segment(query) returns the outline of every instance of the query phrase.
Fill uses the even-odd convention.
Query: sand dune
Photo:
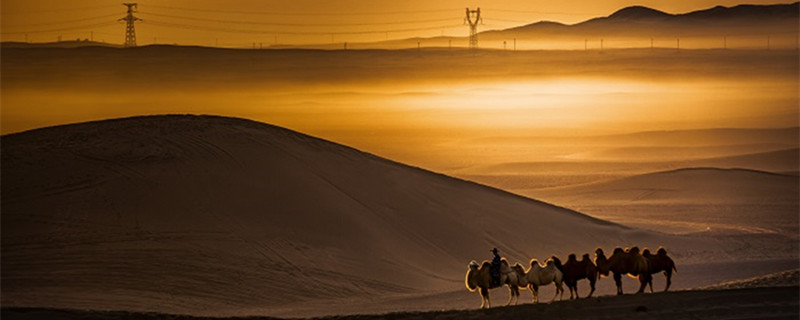
[[[637,157],[633,153],[655,151],[650,148],[641,148],[634,147],[622,149],[614,148],[610,151],[616,159],[605,159],[584,153],[570,154],[568,159],[541,161],[504,163],[477,166],[454,170],[453,174],[460,177],[524,195],[534,195],[536,190],[542,189],[607,181],[656,172],[702,167],[726,169],[743,169],[795,175],[800,165],[800,149],[794,148],[710,158],[696,158],[690,154],[667,156],[658,159],[659,152],[653,152],[651,156]],[[763,145],[750,147],[752,148],[767,147]],[[609,149],[600,149],[599,154]],[[627,158],[622,156],[623,153],[627,154]]]
[[[266,313],[270,307],[312,300],[463,288],[462,279],[468,260],[488,257],[488,249],[495,245],[515,261],[570,251],[588,251],[597,245],[613,246],[623,243],[660,243],[660,238],[551,205],[388,161],[356,150],[272,126],[244,120],[213,117],[165,116],[131,118],[56,127],[3,136],[2,153],[2,230],[3,306],[42,306],[209,314]]]
[[[415,310],[423,306],[472,306],[476,296],[463,289],[463,276],[468,260],[488,258],[488,249],[496,246],[513,261],[591,251],[596,247],[667,245],[680,265],[701,264],[712,256],[714,261],[735,261],[744,253],[755,259],[796,259],[795,250],[781,238],[744,239],[670,236],[633,229],[495,189],[396,163],[350,148],[277,127],[246,120],[208,116],[148,116],[61,126],[2,136],[2,286],[3,306],[53,307],[104,310],[150,311],[202,315],[314,315],[361,312],[370,304],[375,311]],[[676,287],[689,287],[699,275],[685,277]],[[611,281],[604,281],[601,293],[611,291]],[[400,304],[375,304],[375,301],[404,301]],[[720,280],[736,279],[720,270]],[[769,264],[780,270],[787,268],[783,262]]]
[[[798,222],[797,209],[800,205],[800,178],[795,175],[786,175],[743,169],[690,168],[634,176],[608,181],[575,186],[529,191],[528,195],[581,210],[602,218],[665,232],[696,232],[701,231],[763,233],[780,233],[795,239],[798,233]]]

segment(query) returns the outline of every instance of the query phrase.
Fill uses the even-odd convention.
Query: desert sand
[[[45,128],[2,136],[2,278],[2,303],[4,307],[40,307],[218,316],[264,315],[286,317],[472,308],[479,306],[479,296],[464,289],[463,278],[469,260],[489,258],[488,248],[497,247],[513,262],[527,263],[528,259],[593,252],[596,247],[636,246],[653,248],[665,245],[679,266],[673,289],[693,288],[797,267],[797,238],[780,232],[666,234],[605,221],[581,213],[485,186],[387,160],[352,148],[282,128],[248,120],[212,116],[170,115],[126,118]],[[613,293],[613,281],[600,279],[598,295]],[[491,292],[496,304],[506,299],[505,289]],[[636,289],[632,279],[626,279],[626,292]],[[663,280],[656,275],[655,288],[663,288]],[[552,296],[552,288],[543,289],[543,297]]]
[[[244,50],[160,45],[132,48],[4,45],[0,56],[1,152],[0,296],[4,318],[234,316],[309,317],[374,314],[355,318],[420,318],[595,317],[720,318],[797,318],[797,277],[792,272],[753,278],[797,268],[800,149],[796,4],[785,6],[789,16],[774,21],[759,8],[742,19],[728,19],[754,8],[717,8],[685,15],[667,15],[635,6],[576,26],[537,24],[502,34],[483,34],[482,51],[445,47],[443,37],[410,50],[320,50],[298,49]],[[671,292],[612,298],[613,280],[599,279],[596,299],[532,306],[530,292],[522,292],[521,307],[476,311],[481,298],[465,289],[464,277],[469,261],[488,259],[494,246],[513,263],[537,259],[634,245],[652,249],[663,245],[678,265]],[[730,49],[718,43],[734,23],[749,31],[728,37]],[[520,51],[498,49],[509,37],[520,37]],[[490,292],[495,307],[506,302],[506,289]],[[612,32],[622,37],[606,37],[605,49],[598,48],[600,33]],[[541,289],[542,300],[548,301],[555,291],[551,285]],[[623,279],[626,294],[636,290],[635,279]],[[565,40],[571,50],[545,50]],[[664,277],[655,275],[655,291],[664,289]],[[681,49],[672,46],[675,36],[684,36]],[[770,48],[763,45],[765,31],[772,33]],[[556,29],[569,31],[570,37],[556,37]],[[587,283],[579,283],[582,296],[588,293]]]

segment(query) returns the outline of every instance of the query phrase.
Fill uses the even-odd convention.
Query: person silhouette
[[[493,253],[493,257],[491,262],[490,273],[492,280],[492,286],[500,286],[500,272],[501,258],[497,248],[493,248],[493,249],[489,251]]]

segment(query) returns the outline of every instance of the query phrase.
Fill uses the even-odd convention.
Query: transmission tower
[[[118,20],[119,21],[125,21],[126,25],[125,40],[124,47],[136,47],[136,37],[134,25],[134,21],[143,21],[139,18],[132,15],[138,7],[136,3],[123,3],[123,5],[127,6],[127,16]]]
[[[466,15],[464,23],[470,25],[469,49],[475,49],[478,47],[477,31],[477,24],[482,23],[482,19],[480,15],[480,7],[475,10],[471,10],[468,8],[466,8]]]

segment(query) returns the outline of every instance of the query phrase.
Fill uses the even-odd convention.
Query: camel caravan
[[[590,285],[590,291],[586,298],[591,297],[595,290],[595,284],[599,277],[607,277],[612,272],[618,295],[623,295],[622,276],[627,275],[638,280],[640,286],[637,293],[642,293],[648,285],[652,294],[652,275],[663,271],[666,279],[665,291],[669,290],[673,271],[677,272],[674,262],[667,254],[665,248],[659,247],[654,255],[646,248],[641,253],[638,247],[624,249],[616,247],[608,258],[602,249],[596,249],[594,261],[586,253],[578,261],[575,254],[570,254],[564,264],[555,256],[549,258],[542,263],[535,259],[531,259],[527,271],[521,264],[517,263],[511,266],[505,258],[501,258],[496,248],[490,251],[494,254],[492,261],[484,261],[480,264],[473,260],[469,263],[465,281],[466,287],[470,292],[479,291],[482,298],[481,308],[490,308],[489,290],[507,285],[510,293],[507,305],[518,302],[521,289],[530,289],[533,302],[538,303],[538,287],[554,284],[556,292],[551,302],[558,298],[563,301],[565,283],[570,292],[570,299],[578,299],[578,280],[587,279]]]

